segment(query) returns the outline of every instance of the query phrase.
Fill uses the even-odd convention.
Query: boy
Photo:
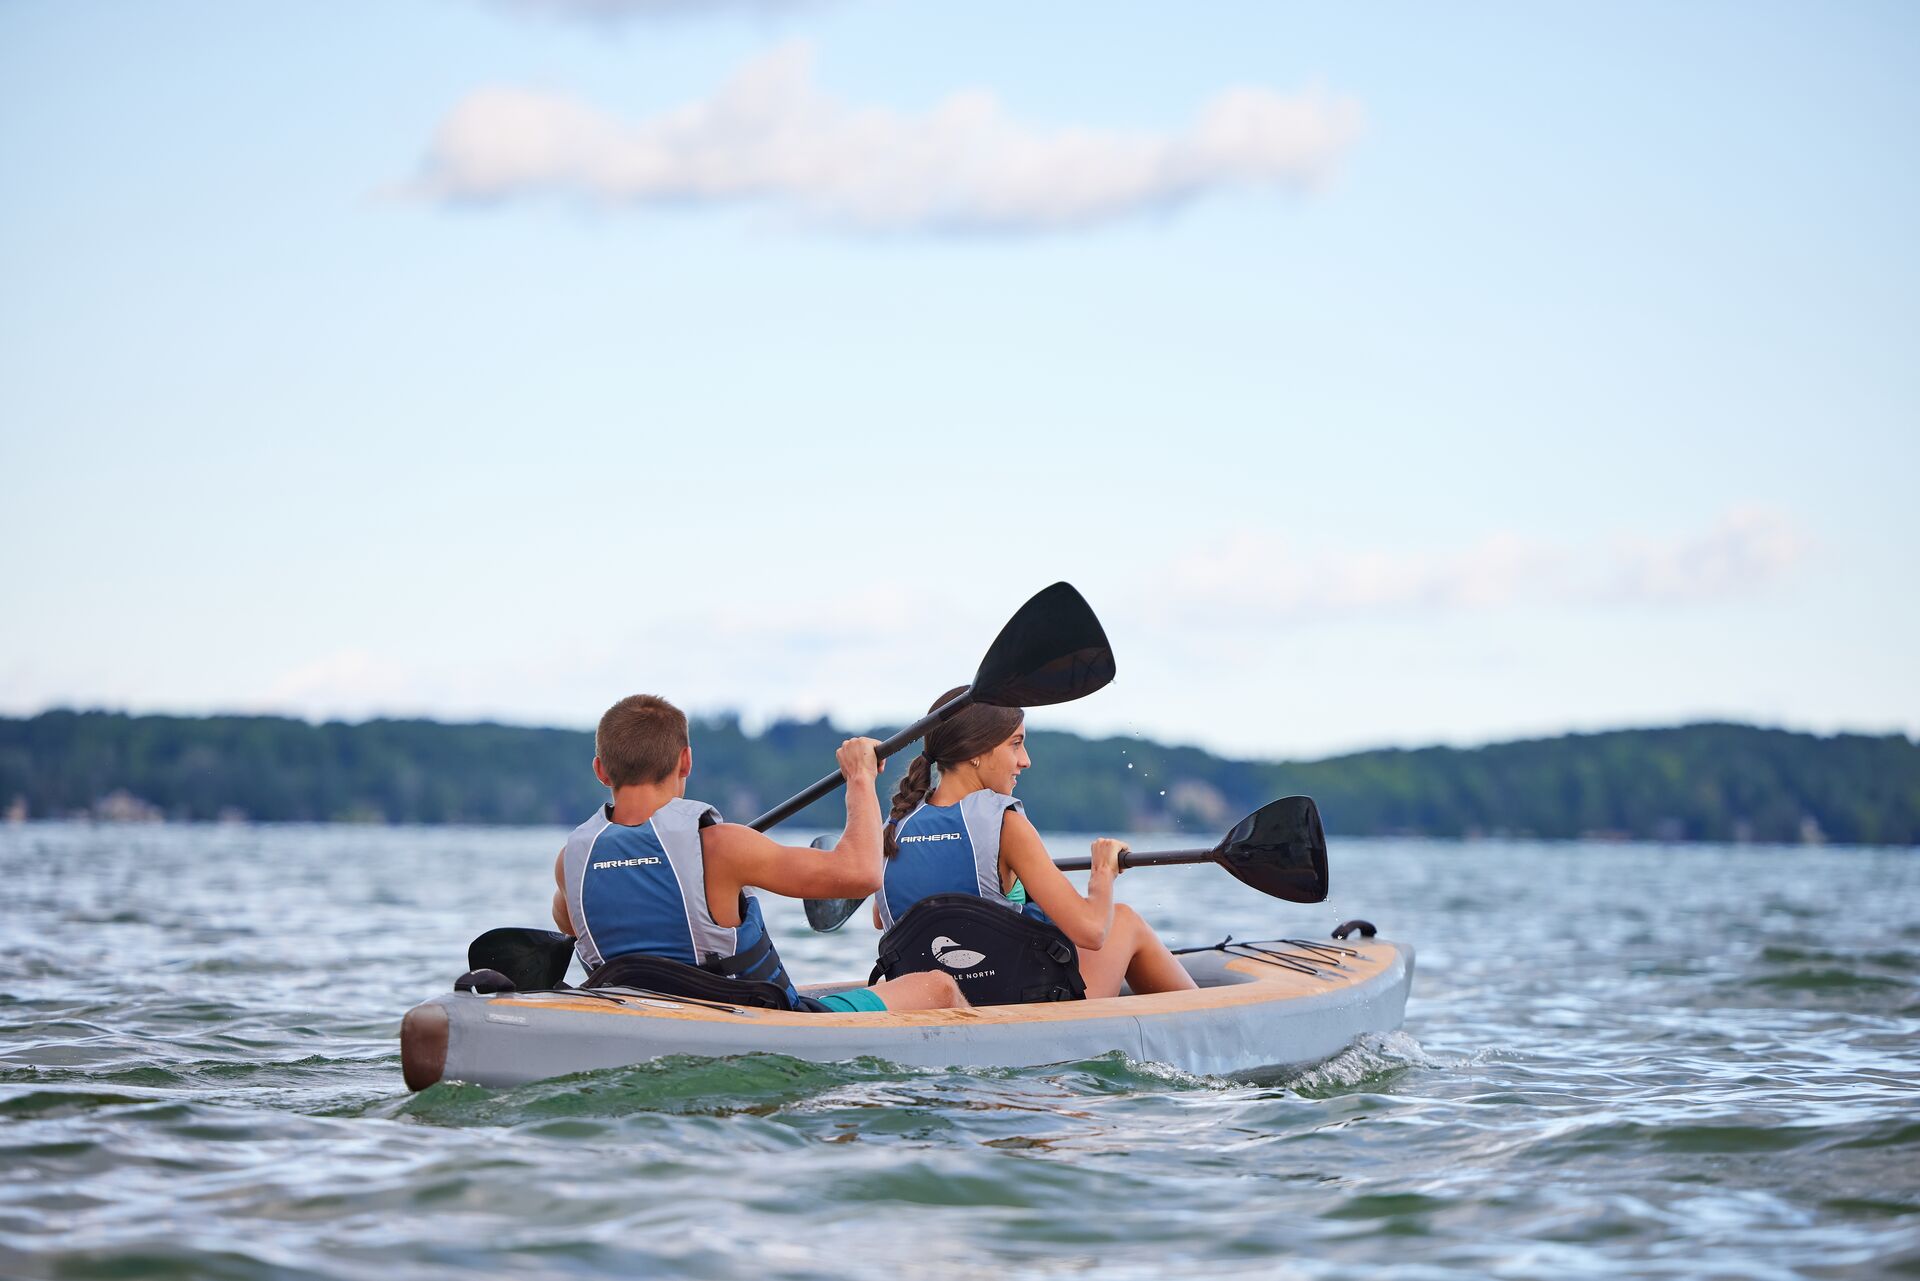
[[[872,738],[847,739],[836,753],[846,784],[847,824],[833,851],[783,846],[746,826],[721,822],[714,807],[684,798],[692,759],[685,714],[661,698],[638,694],[619,701],[602,716],[596,735],[595,776],[612,791],[612,801],[572,833],[556,861],[555,925],[576,938],[576,950],[589,973],[617,955],[641,953],[680,961],[731,977],[768,981],[784,987],[796,1009],[852,1012],[966,1007],[955,980],[943,972],[920,973],[818,998],[801,997],[785,972],[748,886],[799,898],[862,897],[878,890],[882,875],[881,820],[875,784],[879,767]]]

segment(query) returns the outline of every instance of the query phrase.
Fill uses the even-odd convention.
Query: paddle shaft
[[[1137,852],[1127,849],[1120,854],[1121,868],[1209,864],[1225,869],[1242,883],[1272,897],[1300,903],[1322,902],[1326,898],[1325,842],[1316,806],[1309,797],[1288,797],[1270,803],[1238,823],[1217,846],[1207,849]],[[835,930],[849,918],[862,901],[855,899],[806,900],[807,922],[820,932]],[[1087,871],[1093,862],[1090,856],[1055,862],[1061,871]]]
[[[881,742],[875,750],[876,759],[883,761],[921,738],[939,723],[959,713],[974,702],[974,691],[969,689]],[[762,832],[792,816],[844,784],[844,774],[837,770],[789,799],[751,821],[747,826]]]
[[[1118,862],[1122,869],[1142,867],[1206,863],[1217,861],[1220,855],[1219,849],[1197,849],[1189,850],[1144,852],[1123,851]],[[1086,871],[1092,868],[1092,858],[1088,856],[1055,861],[1061,871]]]

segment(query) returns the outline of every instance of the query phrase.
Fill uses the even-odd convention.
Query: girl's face
[[[1019,775],[1032,764],[1025,748],[1025,731],[1023,723],[1009,738],[978,758],[977,772],[983,785],[1003,795],[1011,795]]]

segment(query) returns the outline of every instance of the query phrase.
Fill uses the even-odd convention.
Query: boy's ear
[[[613,785],[609,774],[597,754],[593,760],[593,770],[596,777],[601,784],[611,789]]]
[[[677,770],[677,776],[683,780],[690,775],[692,766],[692,757],[691,746],[689,745],[683,748]]]

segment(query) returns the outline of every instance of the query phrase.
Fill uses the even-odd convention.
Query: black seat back
[[[1085,989],[1074,944],[1054,925],[1039,922],[973,894],[938,894],[922,899],[882,936],[877,963],[869,982],[927,971],[950,973],[972,1005],[995,1005],[1084,999]]]
[[[666,995],[740,1006],[784,1010],[793,1008],[784,989],[774,983],[727,977],[671,959],[639,954],[625,954],[602,963],[583,983],[584,988],[629,987]]]

